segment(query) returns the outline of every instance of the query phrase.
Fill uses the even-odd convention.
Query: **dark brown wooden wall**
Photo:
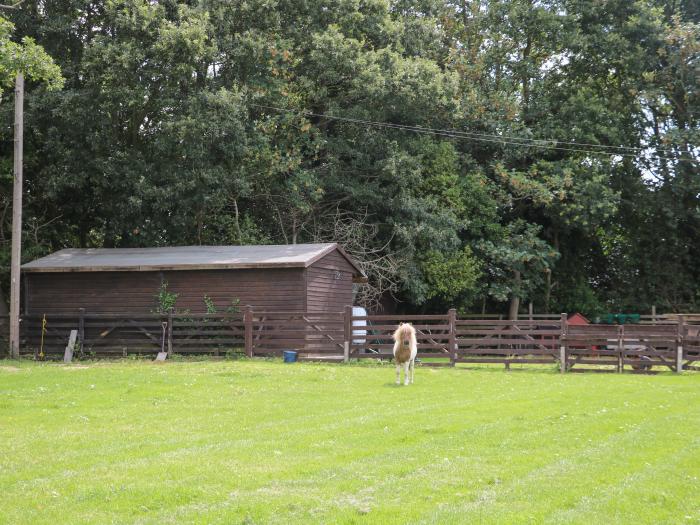
[[[336,250],[317,261],[306,269],[307,293],[307,301],[306,310],[312,312],[341,312],[346,305],[352,305],[353,295],[353,286],[352,281],[355,270],[345,258]]]
[[[169,282],[169,290],[180,294],[177,303],[178,308],[187,309],[193,312],[206,312],[203,298],[205,294],[213,300],[219,310],[224,311],[231,303],[232,299],[238,298],[241,306],[250,305],[256,310],[279,311],[304,311],[305,292],[302,268],[290,268],[288,269],[251,269],[229,270],[195,270],[164,272],[164,278]]]
[[[132,312],[147,313],[154,309],[156,302],[155,296],[160,285],[160,272],[88,272],[84,273],[73,272],[69,273],[26,273],[24,297],[27,301],[28,313],[34,314],[55,313],[75,313],[81,307],[92,313],[125,313]]]
[[[28,286],[26,296],[30,314],[54,313],[73,313],[84,307],[90,313],[151,313],[156,307],[156,296],[161,282],[161,272],[79,272],[73,273],[29,273],[25,282]],[[194,313],[207,311],[202,297],[207,294],[222,312],[226,309],[234,298],[239,299],[241,306],[249,304],[259,310],[304,311],[306,300],[302,268],[295,269],[233,270],[203,270],[163,272],[162,276],[168,283],[168,290],[179,295],[176,305],[177,309],[188,309]]]

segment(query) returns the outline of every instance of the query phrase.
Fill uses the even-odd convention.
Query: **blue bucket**
[[[292,363],[297,361],[297,352],[295,351],[283,351],[283,358],[285,363]]]

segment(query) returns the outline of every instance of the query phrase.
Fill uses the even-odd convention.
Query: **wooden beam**
[[[68,344],[65,349],[64,356],[64,363],[68,364],[72,362],[75,346],[78,335],[78,330],[71,330]]]
[[[677,329],[677,339],[676,356],[676,360],[675,369],[676,373],[681,373],[683,370],[683,342],[685,334],[685,328],[684,317],[681,315],[679,315]]]
[[[243,318],[244,322],[244,344],[245,352],[248,357],[253,357],[253,314],[251,306],[247,305],[244,310],[244,314]]]
[[[561,313],[560,322],[560,354],[559,358],[560,364],[560,373],[567,373],[567,345],[566,341],[567,331],[567,313]]]
[[[456,309],[453,308],[448,311],[449,335],[449,343],[450,365],[454,367],[456,360],[458,356],[458,348],[456,332],[456,318],[457,314]]]
[[[22,211],[23,161],[23,112],[24,78],[22,73],[17,73],[15,88],[15,113],[14,136],[14,173],[13,196],[12,242],[11,251],[11,283],[10,306],[10,357],[19,359],[19,351],[20,331],[19,327],[20,299],[20,275],[21,253]]]
[[[343,346],[344,354],[344,362],[349,362],[350,354],[350,348],[352,340],[353,332],[353,313],[352,306],[346,305],[344,309],[343,325],[344,327],[344,342]]]

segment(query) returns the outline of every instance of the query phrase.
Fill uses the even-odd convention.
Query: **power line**
[[[618,152],[598,151],[582,148],[561,147],[554,144],[547,144],[543,142],[556,142],[577,145],[584,143],[566,143],[562,141],[522,138],[485,134],[474,132],[462,132],[454,130],[447,130],[374,121],[310,112],[257,104],[251,105],[277,111],[317,117],[376,127],[402,130],[458,139],[467,139],[484,142],[542,148],[563,151],[585,153],[599,155],[614,155],[631,158],[637,158],[639,154]],[[675,160],[675,159],[654,155],[657,159]],[[640,153],[643,149],[639,148]]]
[[[635,159],[644,154],[644,148],[638,147],[596,145],[596,144],[561,141],[556,139],[533,139],[521,137],[504,136],[475,132],[466,132],[397,124],[359,119],[280,107],[251,103],[252,106],[273,110],[279,112],[296,114],[346,122],[354,124],[407,131],[457,139],[463,139],[508,145],[513,145],[571,152],[584,153],[595,155],[613,155]],[[561,144],[573,146],[588,146],[597,148],[622,149],[633,150],[638,153],[614,151],[601,151],[588,148],[566,147],[558,146],[555,144]],[[662,160],[676,161],[675,158],[661,156],[656,154],[652,154],[649,156]]]

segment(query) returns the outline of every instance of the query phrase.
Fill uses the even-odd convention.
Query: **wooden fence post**
[[[654,305],[653,304],[651,308],[652,324],[656,324],[657,321],[656,316],[656,306]]]
[[[352,306],[346,305],[344,309],[344,361],[345,363],[349,362],[350,350],[352,339],[353,332],[352,328],[353,324],[352,322],[353,314]]]
[[[67,364],[72,362],[75,346],[76,340],[78,336],[78,331],[74,330],[71,330],[70,333],[68,345],[66,347],[64,353],[64,357],[63,361]]]
[[[252,324],[253,320],[253,314],[251,306],[246,306],[244,310],[244,314],[243,318],[244,322],[244,330],[245,352],[248,357],[253,357],[253,328]]]
[[[617,342],[618,352],[617,373],[623,373],[624,369],[624,325],[618,325],[618,338]]]
[[[85,329],[84,331],[85,318],[84,320],[85,312],[85,308],[79,308],[79,319],[78,334],[79,351],[82,356],[84,349]]]
[[[683,344],[686,331],[685,326],[684,317],[681,315],[679,315],[678,320],[678,325],[676,362],[676,373],[681,373],[683,369]]]
[[[498,336],[497,334],[498,344],[497,348],[499,352],[500,355],[501,346],[500,339],[501,341],[501,336],[500,332],[503,327],[499,325],[499,329],[497,330]],[[501,314],[500,313],[498,318],[500,322],[501,321],[503,320],[503,315]]]
[[[450,364],[453,368],[456,364],[457,354],[456,329],[456,309],[453,308],[448,311],[449,339],[450,360]]]
[[[171,306],[168,310],[168,319],[167,324],[168,322],[167,333],[167,353],[169,357],[173,351],[173,309]]]
[[[560,373],[566,373],[568,364],[567,363],[566,339],[567,331],[567,313],[561,313],[560,320],[561,324],[560,329]]]

